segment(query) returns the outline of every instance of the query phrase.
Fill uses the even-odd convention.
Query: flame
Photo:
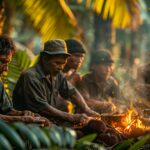
[[[73,113],[73,105],[70,101],[66,102],[68,103],[67,107],[68,111],[68,113]]]
[[[112,126],[117,130],[120,132],[127,133],[131,133],[133,129],[137,128],[139,129],[146,130],[150,130],[150,127],[144,125],[140,119],[138,114],[135,109],[131,108],[133,109],[129,109],[127,113],[122,117],[120,122],[112,122]]]

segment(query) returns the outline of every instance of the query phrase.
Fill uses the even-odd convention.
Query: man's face
[[[102,80],[107,81],[105,80],[109,79],[110,75],[111,77],[112,71],[112,64],[110,63],[100,63],[102,64],[98,64],[94,66],[94,71],[95,71],[97,76],[101,78]]]
[[[71,54],[72,55],[68,58],[67,62],[67,66],[68,64],[69,68],[77,70],[80,69],[81,66],[83,62],[85,54],[83,53],[75,53]]]
[[[8,65],[10,62],[12,58],[13,54],[11,51],[10,53],[6,55],[2,54],[4,55],[0,55],[0,74],[4,73],[3,72],[8,70]]]
[[[44,67],[43,65],[46,74],[50,74],[51,76],[55,76],[61,71],[62,71],[67,61],[67,57],[63,55],[58,55],[56,56],[49,58],[51,59],[44,60],[44,65],[43,63]]]

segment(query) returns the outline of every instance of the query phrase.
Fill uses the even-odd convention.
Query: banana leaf
[[[29,55],[28,55],[26,50],[18,50],[14,55],[11,62],[10,61],[8,72],[4,72],[2,76],[2,80],[4,84],[4,86],[6,89],[6,90],[10,96],[12,96],[12,92],[18,79],[19,79],[20,74],[28,68],[29,68],[32,63],[33,66],[37,60],[37,55],[33,61],[31,59]]]

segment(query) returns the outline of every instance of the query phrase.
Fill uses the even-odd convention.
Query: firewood
[[[102,120],[107,123],[110,124],[113,122],[111,121],[116,122],[120,122],[122,117],[124,117],[124,114],[118,114],[114,115],[108,114],[102,114],[101,117]]]
[[[94,133],[104,133],[105,132],[107,128],[105,124],[102,120],[97,120],[91,119],[84,127],[83,125],[82,131],[85,133],[89,133],[87,134]]]

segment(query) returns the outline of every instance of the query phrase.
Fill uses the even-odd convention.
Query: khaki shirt
[[[120,94],[120,92],[117,81],[112,77],[106,81],[106,82],[102,84],[103,83],[98,83],[95,81],[94,74],[90,73],[82,77],[82,80],[76,84],[76,87],[80,92],[85,99],[85,100],[88,99],[105,100],[109,98],[109,97],[114,98],[119,98]]]
[[[19,110],[26,110],[24,109],[30,110],[34,112],[40,113],[40,110],[42,110],[49,105],[53,106],[54,108],[57,104],[57,100],[59,93],[64,99],[68,99],[75,91],[75,88],[69,83],[68,83],[66,79],[63,75],[64,74],[60,73],[51,81],[50,82],[49,76],[45,76],[45,75],[39,62],[33,67],[28,69],[23,73],[21,75],[17,83],[13,93],[13,100],[14,108],[18,109]]]

